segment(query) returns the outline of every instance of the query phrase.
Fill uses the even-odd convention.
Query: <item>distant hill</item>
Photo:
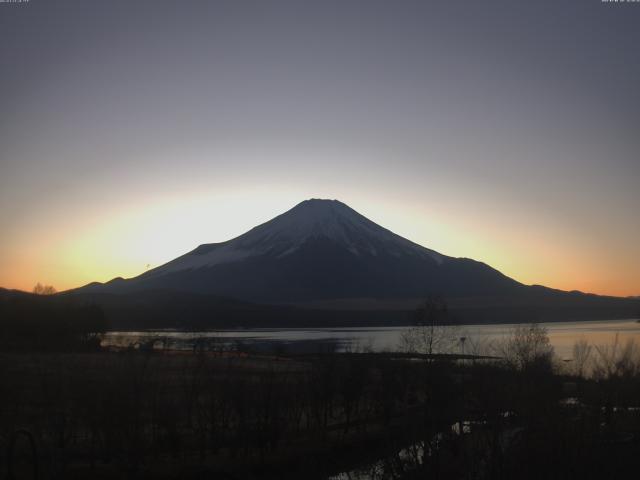
[[[414,311],[421,299],[409,299],[397,304],[387,304],[374,301],[367,301],[354,305],[333,304],[329,305],[315,304],[301,306],[287,305],[268,305],[243,302],[207,294],[157,290],[116,294],[106,293],[72,294],[74,298],[88,304],[100,304],[113,330],[169,328],[188,329],[281,327],[285,328],[300,327],[381,326],[408,325],[415,321]],[[640,302],[621,299],[580,294],[565,294],[542,290],[529,294],[503,297],[467,297],[447,298],[450,321],[454,323],[527,323],[531,322],[612,319],[632,319],[640,309]]]

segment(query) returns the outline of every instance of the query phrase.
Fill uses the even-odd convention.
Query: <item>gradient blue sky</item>
[[[640,40],[640,3],[614,4],[598,0],[462,1],[163,1],[30,0],[26,3],[0,3],[0,227],[0,286],[29,289],[39,280],[63,289],[120,275],[133,276],[202,244],[230,238],[310,197],[338,198],[385,227],[441,253],[484,261],[522,282],[617,295],[640,295]]]

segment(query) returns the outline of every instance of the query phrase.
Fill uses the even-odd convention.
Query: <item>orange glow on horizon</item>
[[[290,208],[303,198],[298,191],[257,199],[240,195],[224,196],[166,198],[162,201],[141,203],[137,209],[111,210],[92,222],[64,225],[63,232],[46,225],[39,230],[33,226],[25,232],[37,238],[48,238],[46,245],[34,245],[17,237],[10,256],[3,252],[0,287],[30,291],[37,282],[52,285],[60,291],[81,286],[93,281],[103,282],[119,276],[126,278],[133,277],[183,254],[201,244],[228,240]],[[381,204],[374,198],[361,195],[346,203],[377,223],[415,242],[450,256],[462,256],[485,262],[508,276],[526,284],[539,284],[554,288],[617,296],[640,295],[640,268],[629,268],[627,258],[613,250],[596,259],[592,253],[596,247],[567,229],[556,228],[552,231],[501,222],[498,216],[480,221],[473,215],[450,214],[418,207],[416,203]],[[456,223],[450,222],[447,218],[456,218]],[[324,195],[333,198],[341,198],[336,195]]]

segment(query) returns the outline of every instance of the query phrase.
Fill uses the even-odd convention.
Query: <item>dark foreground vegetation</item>
[[[36,295],[16,293],[0,297],[0,351],[63,351],[70,352],[99,350],[101,335],[107,330],[108,324],[101,308],[95,305],[67,298],[56,297],[49,295]]]
[[[127,347],[118,352],[100,350],[100,338],[107,326],[100,309],[57,298],[13,297],[0,301],[0,479],[310,479],[515,479],[629,478],[636,469],[640,448],[640,352],[634,343],[596,347],[577,342],[571,364],[557,364],[544,329],[536,326],[518,327],[510,338],[484,349],[466,338],[467,355],[436,354],[458,337],[440,322],[448,314],[443,301],[427,301],[418,312],[417,324],[402,338],[401,353],[324,352],[302,355],[285,354],[284,350],[258,354],[240,345],[211,344],[185,352]]]
[[[547,355],[513,350],[515,361],[479,360],[427,355],[403,356],[357,353],[307,355],[302,357],[257,356],[237,351],[193,353],[124,351],[119,353],[3,353],[0,357],[0,478],[160,478],[183,479],[324,478],[340,474],[337,478],[442,479],[626,478],[636,468],[640,446],[640,373],[635,367],[611,364],[611,369],[591,378],[555,373]]]

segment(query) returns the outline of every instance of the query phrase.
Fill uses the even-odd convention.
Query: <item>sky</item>
[[[338,198],[372,220],[413,241],[447,255],[480,260],[524,283],[613,295],[640,295],[640,2],[612,3],[599,0],[320,1],[30,0],[0,6],[0,287],[31,290],[38,281],[63,290],[91,282],[138,275],[202,244],[228,240],[309,198]]]

